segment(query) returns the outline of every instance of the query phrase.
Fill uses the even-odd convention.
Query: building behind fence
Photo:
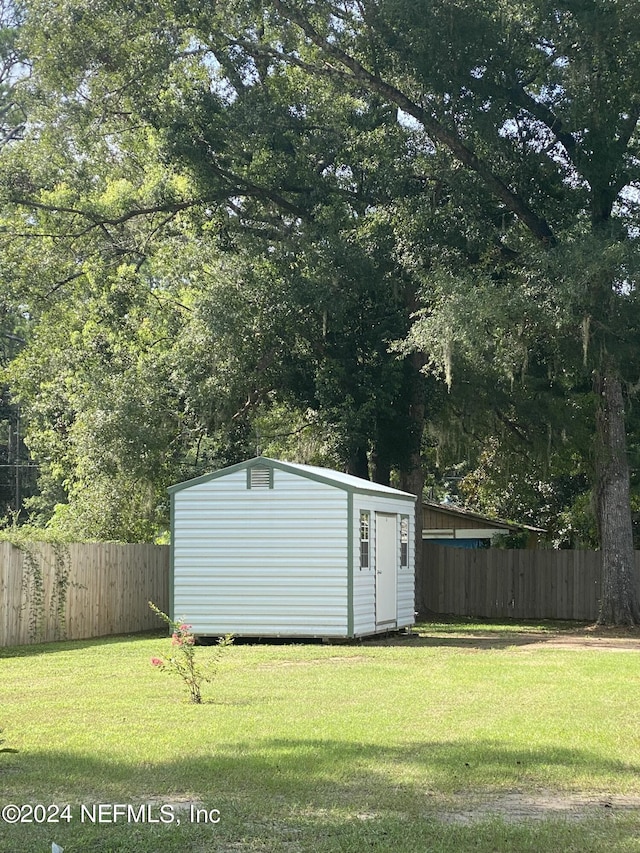
[[[166,612],[168,606],[169,546],[106,543],[84,544],[53,544],[37,543],[14,545],[8,542],[0,542],[0,646],[19,645],[63,639],[80,639],[161,628],[161,624],[148,607],[150,599]]]
[[[490,618],[592,620],[597,619],[600,595],[601,552],[581,550],[520,550],[448,548],[424,542],[423,548],[424,587],[428,609],[433,613]],[[636,584],[640,595],[640,552],[636,552]]]

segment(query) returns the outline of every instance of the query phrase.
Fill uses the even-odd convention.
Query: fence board
[[[423,542],[423,564],[427,607],[431,612],[488,618],[595,620],[598,614],[601,560],[600,553],[595,551],[513,550],[494,549],[480,550],[444,547],[433,543]],[[640,595],[640,550],[635,555],[637,589]]]
[[[7,542],[0,542],[0,646],[21,645],[39,641],[45,642],[61,638],[80,639],[148,630],[161,626],[157,618],[148,608],[148,601],[152,599],[163,611],[168,609],[169,547],[146,544],[118,544],[114,543],[74,544],[61,546],[39,543],[17,547]]]

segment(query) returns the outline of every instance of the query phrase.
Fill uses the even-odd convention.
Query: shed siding
[[[354,538],[353,548],[354,584],[354,636],[370,634],[376,632],[375,607],[376,582],[375,523],[376,512],[395,514],[397,518],[397,623],[396,628],[407,627],[415,623],[414,587],[415,529],[414,506],[413,501],[362,495],[356,495],[354,499],[352,523],[356,532],[359,528],[360,511],[367,511],[371,512],[370,554],[369,569],[360,569],[359,540],[358,534]],[[408,516],[409,525],[409,556],[408,567],[404,569],[400,568],[400,519],[402,515]]]
[[[275,468],[273,489],[247,489],[247,470],[240,470],[174,493],[174,615],[187,619],[196,634],[227,634],[269,636],[346,636],[348,622],[347,495],[346,491]]]
[[[398,596],[397,600],[398,618],[398,627],[407,627],[415,623],[415,514],[412,506],[410,511],[402,513],[408,516],[408,567],[398,569]]]

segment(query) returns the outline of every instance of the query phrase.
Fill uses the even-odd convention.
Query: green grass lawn
[[[166,637],[131,637],[0,650],[0,725],[8,752],[0,752],[0,804],[71,805],[59,823],[0,824],[0,853],[48,853],[54,841],[66,851],[158,853],[379,851],[640,851],[640,722],[640,653],[633,651],[551,649],[518,643],[519,633],[550,635],[552,625],[503,626],[467,622],[423,626],[423,637],[340,645],[234,645],[226,651],[216,682],[203,688],[204,705],[189,705],[180,682],[150,666],[150,656],[167,648]],[[114,811],[113,804],[145,809],[143,823]],[[576,816],[552,807],[571,802],[587,803]],[[476,647],[464,639],[475,632],[490,641]]]

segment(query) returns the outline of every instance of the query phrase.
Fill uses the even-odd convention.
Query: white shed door
[[[376,626],[388,623],[395,625],[397,618],[397,563],[398,559],[397,538],[397,517],[391,514],[381,513],[376,513],[376,540],[375,558],[376,580]]]

